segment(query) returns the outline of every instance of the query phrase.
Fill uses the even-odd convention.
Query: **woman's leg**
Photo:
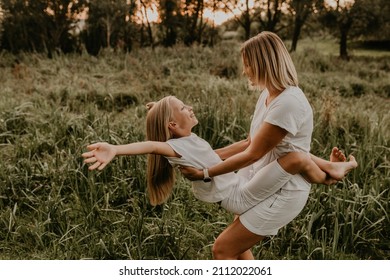
[[[213,255],[215,259],[237,259],[244,258],[251,248],[266,236],[276,235],[279,229],[283,227],[293,220],[303,209],[307,201],[310,192],[310,188],[303,190],[287,190],[284,188],[277,192],[239,216],[235,221],[219,235],[214,244],[213,249]],[[294,182],[291,181],[287,183],[296,186]],[[252,259],[253,255],[247,258]]]
[[[251,249],[249,249],[243,253],[239,255],[238,260],[254,260],[254,257],[251,251]]]
[[[241,223],[239,219],[235,219],[233,223],[220,234],[216,240],[213,247],[213,255],[214,259],[220,260],[237,259],[253,259],[252,253],[250,253],[250,249],[257,243],[264,239],[264,237],[253,233],[246,229]]]
[[[249,249],[239,255],[238,258],[238,260],[254,260],[254,257],[251,251],[251,249]],[[234,220],[238,219],[240,217],[237,215],[235,215]]]

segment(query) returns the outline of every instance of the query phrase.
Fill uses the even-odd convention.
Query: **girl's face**
[[[198,121],[195,115],[191,106],[187,105],[186,105],[180,100],[175,97],[173,97],[170,101],[170,102],[172,109],[172,124],[173,122],[175,128],[174,131],[177,137],[178,136],[186,136],[190,135],[191,131],[194,126],[198,124]]]

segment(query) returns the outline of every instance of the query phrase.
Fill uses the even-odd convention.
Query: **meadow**
[[[211,248],[216,237],[232,221],[233,216],[215,204],[209,204],[196,200],[192,194],[190,182],[178,175],[175,190],[170,200],[162,206],[152,207],[148,202],[145,192],[146,156],[126,157],[117,158],[102,172],[89,172],[80,157],[87,144],[98,141],[122,144],[145,139],[145,104],[167,95],[174,95],[192,105],[199,120],[195,132],[217,148],[246,138],[258,93],[248,89],[240,64],[239,43],[225,40],[213,48],[197,46],[189,48],[179,45],[172,48],[139,49],[129,53],[118,53],[106,50],[98,57],[86,55],[59,55],[51,59],[39,54],[0,55],[0,259],[138,259],[212,259]],[[342,259],[390,259],[390,160],[389,156],[390,116],[390,52],[355,52],[349,61],[339,60],[334,42],[323,44],[307,39],[299,43],[298,51],[292,54],[299,74],[300,84],[313,107],[315,125],[312,144],[312,154],[327,158],[333,146],[338,146],[348,154],[354,154],[360,166],[335,186],[313,185],[307,206],[295,220],[279,231],[277,236],[267,239],[253,249],[256,259]]]

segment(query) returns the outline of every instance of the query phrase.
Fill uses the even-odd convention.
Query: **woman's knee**
[[[253,233],[247,229],[241,224],[240,219],[235,219],[233,223],[218,236],[213,246],[212,251],[214,259],[221,260],[235,260],[239,259],[242,255],[244,253],[251,248],[257,243],[263,239],[264,237]]]
[[[217,238],[214,243],[212,249],[213,258],[217,260],[228,259],[229,259],[232,257],[228,255],[227,248],[225,242]]]

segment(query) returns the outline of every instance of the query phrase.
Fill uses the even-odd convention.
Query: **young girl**
[[[241,214],[279,190],[294,174],[301,173],[312,183],[323,183],[327,184],[343,178],[346,173],[354,167],[354,158],[350,156],[350,161],[344,162],[345,156],[336,149],[332,152],[334,157],[338,157],[343,161],[337,162],[329,162],[329,168],[324,172],[312,161],[309,155],[301,152],[291,152],[267,165],[254,175],[250,180],[233,172],[210,178],[207,174],[207,168],[222,162],[221,158],[206,141],[192,133],[192,129],[198,122],[192,108],[173,96],[168,96],[155,103],[148,103],[149,111],[147,115],[147,141],[122,145],[111,145],[107,143],[98,143],[87,146],[89,152],[84,153],[85,163],[91,163],[90,170],[96,169],[102,170],[116,155],[132,155],[149,154],[147,171],[148,185],[148,193],[151,204],[156,205],[165,202],[171,194],[174,183],[174,166],[191,166],[205,170],[203,180],[193,181],[193,193],[199,199],[206,202],[220,202],[225,209],[236,214]]]

